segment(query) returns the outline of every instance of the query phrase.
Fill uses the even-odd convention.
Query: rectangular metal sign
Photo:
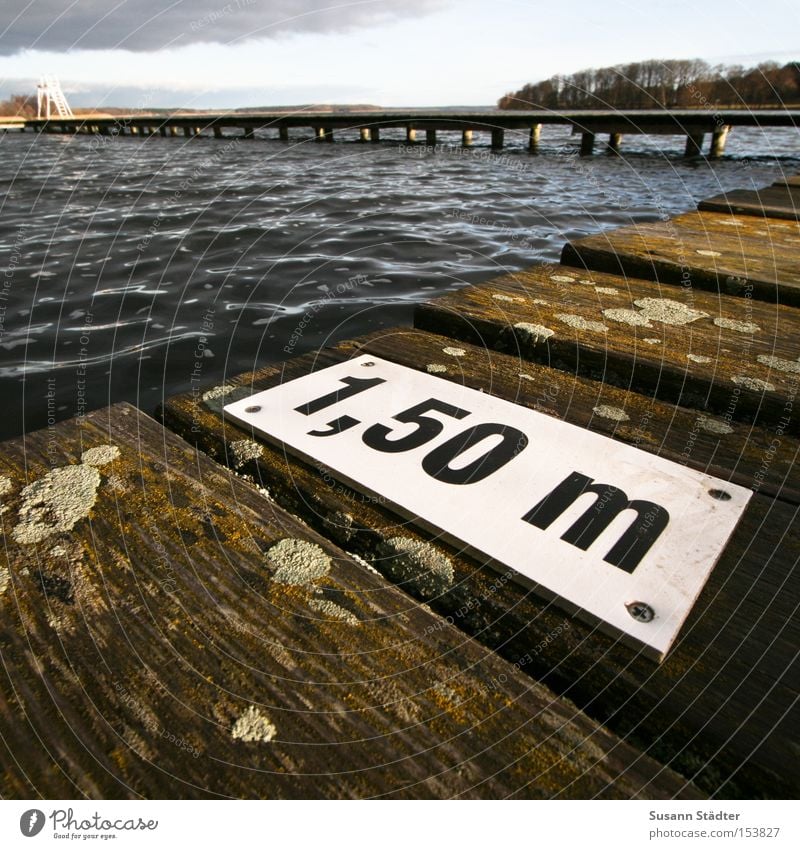
[[[750,491],[554,418],[437,377],[364,354],[225,406],[225,414],[305,459],[325,466],[347,483],[374,496],[382,496],[407,517],[477,555],[508,566],[539,593],[615,635],[630,638],[658,660],[667,652],[749,501]]]

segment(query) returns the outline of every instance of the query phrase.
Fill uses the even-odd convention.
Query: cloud
[[[447,0],[283,0],[66,0],[3,0],[4,20],[10,21],[0,33],[0,54],[12,54],[27,50],[65,51],[72,49],[94,50],[119,48],[135,51],[149,51],[204,42],[228,43],[305,32],[335,32],[384,23],[403,17],[418,17],[436,11],[447,4]]]

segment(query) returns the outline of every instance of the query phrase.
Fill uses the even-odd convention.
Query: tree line
[[[646,109],[651,108],[776,107],[800,104],[800,64],[793,61],[782,66],[774,62],[764,62],[754,67],[711,65],[700,59],[686,60],[650,60],[594,69],[586,69],[565,76],[559,75],[523,87],[500,98],[497,105],[502,109],[594,109],[609,108]]]

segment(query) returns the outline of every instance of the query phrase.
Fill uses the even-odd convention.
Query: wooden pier
[[[50,433],[34,433],[5,444],[0,459],[0,505],[5,553],[0,570],[0,635],[6,672],[0,688],[5,743],[3,796],[479,797],[795,798],[800,787],[800,764],[790,756],[798,729],[800,553],[797,387],[800,380],[796,250],[800,222],[782,214],[796,177],[779,188],[736,197],[723,211],[690,212],[666,222],[580,239],[565,247],[563,260],[495,279],[418,306],[414,327],[383,331],[165,401],[153,419],[124,404],[58,426],[55,469]],[[232,401],[364,353],[470,387],[753,490],[754,495],[671,651],[661,665],[544,600],[491,565],[465,554],[336,479],[335,473],[258,440],[221,411]]]
[[[32,119],[24,121],[18,128],[48,133],[152,136],[192,138],[204,136],[220,139],[234,135],[243,139],[274,138],[287,142],[298,134],[330,143],[340,136],[362,142],[381,141],[381,130],[401,130],[407,144],[423,143],[430,146],[437,144],[437,132],[459,132],[464,146],[472,146],[476,133],[485,134],[493,150],[503,149],[507,135],[522,139],[532,153],[538,152],[543,127],[553,125],[569,126],[580,138],[580,155],[593,154],[598,136],[607,136],[606,151],[619,152],[625,135],[677,135],[685,137],[685,156],[700,156],[708,137],[707,155],[712,158],[722,156],[729,132],[736,127],[799,127],[800,110],[761,110],[739,109],[715,110],[579,110],[570,112],[499,110],[468,112],[423,109],[411,111],[397,110],[340,113],[322,112],[203,113],[147,116],[142,114],[110,118]]]

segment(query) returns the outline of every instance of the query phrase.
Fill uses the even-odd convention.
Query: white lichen
[[[707,250],[699,249],[695,251],[698,255],[710,257],[717,257],[722,256],[721,252],[716,251],[712,250]]]
[[[763,355],[757,355],[758,362],[769,367],[769,368],[789,373],[800,373],[800,361],[793,361],[773,356]]]
[[[652,345],[659,344],[661,344],[662,340],[658,338],[644,338],[642,341],[645,343]]]
[[[433,374],[443,373],[447,373],[447,366],[443,364],[435,363],[429,363],[426,367],[427,372]]]
[[[629,421],[629,415],[621,408],[609,405],[603,404],[593,407],[594,413],[603,418],[619,422]]]
[[[699,427],[706,432],[716,435],[725,435],[733,433],[733,429],[727,421],[720,420],[705,416],[700,416],[697,420]]]
[[[597,286],[595,290],[597,292],[603,294],[611,295],[615,295],[619,294],[619,290],[613,287],[605,287]]]
[[[326,599],[312,599],[309,603],[311,609],[331,619],[338,620],[350,625],[358,625],[359,621],[357,617],[348,610],[333,602]]]
[[[741,375],[732,377],[732,382],[745,388],[757,391],[772,391],[776,388],[774,385],[766,381]]]
[[[84,464],[55,468],[42,478],[25,487],[21,494],[22,502],[18,516],[19,522],[12,531],[13,540],[21,544],[30,544],[42,541],[52,535],[70,531],[78,521],[88,516],[95,502],[101,478],[96,467]]]
[[[520,297],[512,297],[501,293],[497,293],[492,295],[493,299],[504,302],[510,302],[510,303],[523,301],[524,299]]]
[[[705,312],[691,308],[680,302],[671,299],[661,298],[642,298],[634,301],[635,306],[639,307],[647,319],[665,324],[678,326],[687,324],[709,316]]]
[[[713,323],[718,327],[739,332],[752,334],[757,332],[761,329],[757,324],[750,322],[745,322],[737,320],[725,318],[714,318]]]
[[[229,385],[220,385],[209,390],[203,393],[202,400],[207,402],[221,398],[233,391],[236,387]]]
[[[519,378],[529,381],[535,381],[535,378],[531,375],[525,373],[519,372],[521,373],[518,373]]]
[[[595,282],[590,279],[584,279],[586,278],[582,279],[579,279],[578,282],[579,284],[589,286],[595,286]]]
[[[466,356],[466,350],[461,348],[453,347],[444,347],[442,350],[444,354],[454,357],[462,357]]]
[[[0,496],[7,494],[12,488],[12,482],[10,478],[4,476],[0,476]]]
[[[402,536],[388,539],[385,546],[388,550],[388,556],[381,563],[397,582],[415,589],[424,596],[429,597],[439,595],[447,590],[454,582],[454,568],[451,560],[434,546],[420,540]]]
[[[603,323],[586,319],[581,316],[573,314],[557,314],[556,318],[571,327],[578,330],[584,330],[598,332],[608,332],[608,327]]]
[[[707,364],[712,362],[712,358],[706,356],[694,354],[686,354],[687,359],[694,363],[703,364]]]
[[[274,582],[290,585],[307,585],[329,573],[331,566],[331,560],[329,556],[319,545],[304,540],[292,538],[286,538],[271,546],[266,553],[267,558],[276,568],[273,578]]]
[[[10,574],[8,569],[4,567],[0,566],[0,596],[2,596],[6,591],[10,583]]]
[[[256,460],[263,455],[263,446],[249,439],[242,439],[234,441],[229,444],[229,449],[233,455],[235,468],[239,469],[248,462],[252,460]]]
[[[514,325],[514,330],[517,331],[517,336],[523,341],[534,346],[545,341],[555,335],[552,330],[542,325],[525,322],[521,322]]]
[[[534,304],[544,306],[549,306],[549,302],[545,300],[537,298],[533,298],[531,302]]]
[[[231,735],[234,740],[240,740],[244,742],[271,742],[277,734],[277,730],[275,726],[263,712],[251,706],[238,718],[231,731]]]
[[[645,314],[635,310],[618,308],[620,309],[606,309],[602,311],[604,317],[615,322],[627,324],[633,326],[640,326],[648,328],[652,328],[652,324]]]
[[[97,467],[108,464],[120,456],[120,450],[117,446],[111,445],[102,445],[86,450],[81,456],[81,462],[88,465]]]
[[[570,283],[575,282],[575,278],[571,276],[565,275],[553,275],[549,278],[553,281],[561,283]]]

